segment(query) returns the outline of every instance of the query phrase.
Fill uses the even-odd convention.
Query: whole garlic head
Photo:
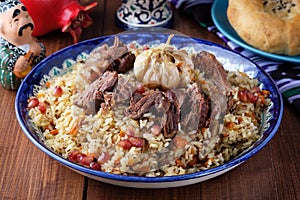
[[[170,35],[166,44],[163,43],[157,46],[144,51],[139,54],[136,58],[134,65],[134,73],[137,79],[149,87],[157,87],[170,88],[184,87],[194,79],[194,66],[193,62],[191,58],[186,51],[179,50],[175,47],[170,45],[169,43],[173,35]]]

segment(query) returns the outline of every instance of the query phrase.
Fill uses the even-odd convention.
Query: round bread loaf
[[[229,0],[229,3],[227,11],[227,16],[230,23],[241,38],[247,43],[261,50],[272,53],[279,54],[290,55],[288,56],[300,55],[300,0]]]

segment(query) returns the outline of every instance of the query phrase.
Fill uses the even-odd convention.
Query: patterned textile
[[[183,8],[185,10],[190,9],[188,8],[192,7],[196,5],[203,4],[208,4],[213,2],[213,0],[170,0],[168,1],[175,5],[176,8]]]

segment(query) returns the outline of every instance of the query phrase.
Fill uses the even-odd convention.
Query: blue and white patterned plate
[[[226,69],[231,70],[240,70],[245,72],[251,76],[256,77],[271,93],[271,99],[273,103],[264,113],[261,131],[263,136],[250,148],[229,162],[220,166],[199,172],[183,175],[164,177],[139,177],[111,174],[86,168],[65,159],[55,153],[46,147],[37,135],[39,133],[29,119],[27,111],[27,101],[35,89],[35,85],[39,85],[41,81],[48,77],[55,76],[63,71],[67,70],[70,65],[78,59],[84,59],[90,51],[103,42],[114,42],[111,36],[96,38],[78,43],[61,50],[48,57],[37,65],[27,76],[22,83],[17,93],[15,104],[16,115],[19,123],[26,136],[30,139],[30,141],[42,151],[65,166],[87,177],[104,182],[122,186],[142,188],[158,188],[175,187],[192,184],[207,180],[220,175],[236,167],[251,157],[264,147],[272,138],[278,129],[282,118],[283,110],[283,105],[282,98],[275,84],[266,72],[246,58],[224,47],[210,42],[195,38],[190,38],[183,36],[176,35],[171,41],[171,44],[180,47],[189,47],[193,46],[197,51],[204,50],[209,51],[215,54],[219,61],[223,63]],[[166,42],[169,34],[150,32],[141,32],[137,33],[126,33],[117,35],[122,42],[129,43],[135,40],[141,44],[158,43]]]

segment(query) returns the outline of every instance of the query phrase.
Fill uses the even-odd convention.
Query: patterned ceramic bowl
[[[168,5],[167,0],[155,0],[157,1],[147,0],[142,1],[136,0],[124,0],[121,6],[116,13],[116,22],[121,28],[128,29],[132,28],[161,27],[167,28],[171,26],[173,21],[173,13],[171,9]]]
[[[111,37],[102,37],[89,40],[70,46],[55,53],[44,60],[30,72],[21,85],[18,91],[15,102],[16,114],[19,123],[23,131],[33,144],[45,153],[65,166],[81,174],[90,178],[112,184],[130,187],[145,188],[159,188],[174,187],[192,184],[207,180],[225,173],[241,164],[253,156],[267,144],[278,130],[282,118],[283,110],[283,105],[282,98],[276,86],[268,74],[248,59],[222,46],[210,42],[195,38],[187,38],[183,36],[175,36],[172,41],[172,45],[179,47],[189,46],[191,40],[198,45],[200,51],[205,50],[213,53],[224,66],[227,70],[239,70],[243,71],[249,75],[256,78],[270,91],[271,95],[272,104],[266,109],[262,115],[261,138],[249,148],[225,164],[209,169],[193,173],[182,175],[159,177],[143,177],[120,175],[108,173],[87,168],[63,158],[45,146],[45,144],[37,137],[37,130],[30,120],[27,108],[27,99],[32,96],[35,85],[39,85],[42,78],[49,75],[51,71],[51,76],[55,76],[55,71],[71,65],[80,56],[84,53],[87,54],[98,45]],[[139,33],[118,34],[119,38],[123,41],[136,41],[143,44],[153,41],[165,42],[170,34],[156,33],[149,33],[141,32]]]

